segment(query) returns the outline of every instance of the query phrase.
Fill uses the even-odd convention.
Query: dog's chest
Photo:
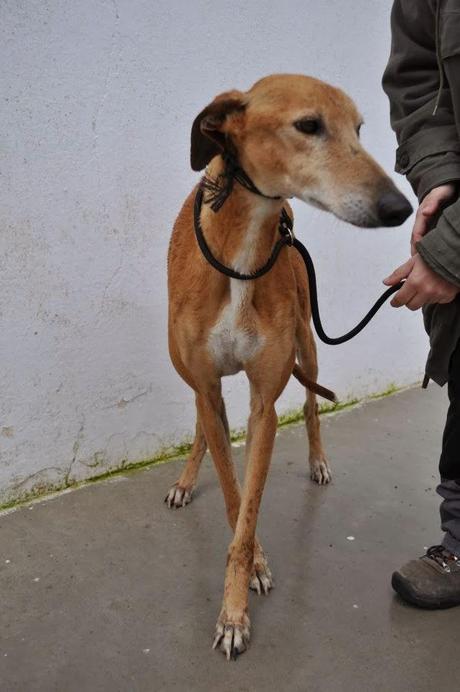
[[[222,375],[229,375],[237,373],[244,367],[244,363],[254,357],[262,346],[264,340],[262,335],[258,332],[255,321],[250,318],[251,310],[248,286],[244,282],[231,279],[231,295],[230,302],[224,306],[219,315],[217,320],[210,333],[208,341],[208,348],[215,364]]]
[[[221,374],[226,375],[234,374],[243,369],[245,362],[254,357],[263,345],[264,337],[260,332],[252,305],[253,287],[251,282],[230,279],[230,300],[221,310],[213,327],[210,332],[208,342],[208,349],[215,364]],[[261,225],[261,218],[256,213],[249,224],[241,247],[233,263],[233,268],[243,273],[250,272],[256,251],[258,237]]]

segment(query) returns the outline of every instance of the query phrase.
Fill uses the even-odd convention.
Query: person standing
[[[412,310],[423,308],[425,327],[431,339],[424,385],[431,379],[441,386],[448,384],[449,408],[443,436],[439,467],[441,479],[437,491],[443,499],[440,510],[443,540],[418,559],[412,559],[393,574],[392,587],[407,602],[423,608],[440,608],[460,605],[460,195],[460,0],[394,0],[391,16],[392,41],[390,58],[381,82],[390,102],[390,119],[398,141],[395,170],[407,177],[419,201],[411,239],[411,257],[385,280],[386,285],[393,285],[405,278],[405,284],[391,300],[394,307],[405,306]]]

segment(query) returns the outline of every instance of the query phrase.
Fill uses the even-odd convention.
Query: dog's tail
[[[293,369],[293,374],[298,381],[309,390],[334,403],[339,402],[334,392],[307,378],[304,372],[296,362]]]

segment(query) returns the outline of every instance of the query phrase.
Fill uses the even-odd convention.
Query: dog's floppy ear
[[[199,171],[205,168],[211,159],[218,154],[227,149],[229,142],[228,134],[223,129],[226,118],[232,113],[244,111],[245,107],[244,95],[238,91],[230,91],[217,96],[196,118],[193,124],[191,134],[191,166],[194,171]]]

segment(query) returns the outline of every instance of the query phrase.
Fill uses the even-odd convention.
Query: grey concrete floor
[[[211,651],[213,630],[220,606],[227,545],[230,539],[221,494],[210,460],[206,459],[193,503],[183,510],[168,510],[162,501],[168,487],[177,478],[182,462],[174,462],[106,481],[0,516],[0,577],[1,618],[0,641],[0,688],[2,692],[156,692],[162,690],[231,691],[428,691],[451,687],[458,657],[459,611],[423,612],[404,605],[392,593],[389,582],[392,570],[439,539],[438,501],[435,492],[440,436],[446,408],[445,393],[432,384],[428,392],[415,389],[322,419],[324,438],[335,474],[331,487],[317,487],[308,480],[306,470],[307,450],[303,425],[290,426],[279,433],[258,528],[275,577],[275,588],[268,597],[250,596],[252,638],[249,650],[235,662],[227,663],[221,653]],[[234,449],[241,469],[242,447]]]

